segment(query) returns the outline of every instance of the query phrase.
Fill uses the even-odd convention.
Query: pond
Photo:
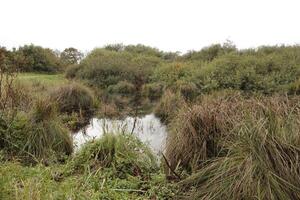
[[[167,135],[166,126],[160,122],[160,120],[153,114],[149,114],[141,117],[127,117],[123,119],[95,118],[91,119],[90,123],[85,129],[81,130],[73,135],[73,139],[75,147],[75,149],[79,149],[83,144],[93,139],[100,138],[103,134],[108,133],[130,133],[134,134],[143,142],[148,144],[153,151],[157,154],[163,151]]]

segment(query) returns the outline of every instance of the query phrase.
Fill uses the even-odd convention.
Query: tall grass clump
[[[226,137],[217,137],[198,144],[191,140],[188,142],[192,147],[183,151],[188,155],[188,151],[191,151],[193,155],[201,155],[201,153],[195,153],[194,147],[200,149],[204,146],[205,153],[210,152],[208,147],[212,147],[217,153],[212,156],[202,157],[202,161],[196,165],[198,168],[194,173],[180,183],[183,189],[189,190],[190,199],[300,199],[300,185],[298,179],[300,171],[299,159],[300,153],[300,138],[298,134],[300,130],[299,117],[299,105],[295,99],[273,97],[263,99],[255,98],[242,100],[238,106],[239,114],[235,116],[235,112],[228,112],[227,118],[235,118],[229,129],[222,129]],[[222,128],[222,123],[216,121],[215,125]],[[193,138],[198,141],[204,141],[199,139],[201,134]],[[217,144],[208,146],[210,143]],[[227,127],[226,122],[223,126]]]
[[[47,100],[37,100],[32,109],[29,113],[18,112],[13,119],[3,118],[0,121],[0,137],[1,135],[0,143],[1,149],[3,149],[8,160],[9,159],[16,158],[23,162],[38,162],[43,160],[50,161],[63,158],[66,155],[70,155],[73,150],[72,138],[68,130],[63,125],[58,118],[53,105]]]
[[[51,92],[50,97],[51,101],[55,102],[57,104],[59,111],[65,113],[69,113],[69,114],[74,112],[86,114],[90,114],[93,113],[95,108],[96,104],[95,98],[93,92],[88,88],[80,84],[76,83],[71,83],[58,87]]]
[[[82,172],[87,170],[90,171],[95,171],[99,169],[107,169],[111,170],[120,178],[128,174],[134,176],[145,176],[157,169],[156,159],[149,148],[133,135],[125,134],[105,134],[102,138],[88,143],[83,147],[78,152],[70,162],[69,165],[69,170],[75,172],[77,171]]]
[[[183,106],[184,106],[185,102],[184,100],[180,94],[171,92],[170,90],[166,90],[163,94],[160,100],[154,109],[154,111],[155,115],[159,117],[162,121],[168,123],[176,112],[177,110]]]
[[[190,172],[197,169],[210,158],[217,157],[221,152],[221,147],[220,142],[226,137],[233,126],[233,123],[238,121],[238,111],[240,96],[235,93],[235,97],[225,97],[213,98],[209,96],[202,98],[199,103],[192,105],[184,105],[175,115],[168,125],[168,134],[166,148],[166,156],[172,168],[181,167],[181,168]]]

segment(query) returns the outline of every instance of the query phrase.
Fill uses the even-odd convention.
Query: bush
[[[79,151],[71,161],[68,168],[69,172],[75,172],[77,171],[82,172],[85,170],[91,171],[96,170],[100,168],[109,168],[119,177],[123,177],[127,175],[138,176],[146,176],[150,173],[157,169],[156,161],[154,156],[149,148],[135,137],[133,135],[123,134],[105,134],[102,138],[88,143]]]
[[[198,72],[200,77],[198,79],[199,82],[201,77],[203,82],[205,82],[203,78],[209,77],[210,81],[216,83],[218,89],[235,89],[250,92],[260,92],[265,94],[269,94],[280,91],[280,89],[295,81],[299,77],[300,71],[299,65],[296,63],[300,63],[300,57],[292,54],[280,53],[276,52],[268,55],[252,54],[231,54],[218,58],[206,65]]]
[[[164,88],[163,84],[159,83],[148,83],[150,84],[145,84],[142,90],[143,90],[142,92],[144,96],[149,98],[151,100],[156,100],[160,98],[162,96],[163,92],[163,88]]]
[[[51,92],[50,97],[51,101],[55,102],[58,106],[59,111],[65,113],[69,113],[75,112],[85,114],[91,114],[95,111],[96,103],[95,98],[93,92],[88,88],[80,84],[76,83],[71,83],[56,88]]]
[[[118,94],[128,95],[129,94],[134,94],[135,92],[135,86],[131,83],[127,81],[121,81],[119,82],[115,85],[110,85],[108,88],[108,92]]]
[[[193,74],[193,70],[195,69],[195,66],[189,63],[177,62],[173,62],[175,63],[167,63],[162,65],[162,66],[155,68],[152,78],[153,80],[154,81],[162,83],[168,87],[172,87],[179,80],[188,82],[192,81],[190,80]]]
[[[149,57],[150,56],[135,55],[126,51],[119,52],[102,49],[95,49],[80,63],[81,68],[77,71],[76,77],[86,80],[91,84],[100,88],[106,88],[111,85],[115,85],[122,81],[126,81],[135,84],[137,79],[142,79],[142,84],[149,79],[152,68],[159,64],[160,59]]]

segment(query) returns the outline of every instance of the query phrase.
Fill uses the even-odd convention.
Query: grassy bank
[[[47,166],[40,164],[33,166],[23,166],[16,161],[4,162],[0,163],[0,199],[20,199],[28,200],[51,199],[135,199],[172,199],[176,193],[176,186],[167,182],[157,165],[157,163],[149,148],[134,137],[129,135],[111,135],[109,134],[98,140],[87,144],[78,152],[72,156],[63,164],[54,164]]]

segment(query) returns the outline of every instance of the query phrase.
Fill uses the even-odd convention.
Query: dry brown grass
[[[209,96],[203,97],[197,105],[187,106],[181,110],[169,125],[169,132],[166,151],[166,156],[172,168],[178,172],[185,171],[193,175],[181,182],[182,188],[188,190],[191,199],[300,199],[300,184],[297,180],[300,176],[300,166],[299,162],[300,152],[300,110],[299,97],[274,96],[270,97],[256,97],[246,98],[237,94],[232,96]],[[196,187],[193,191],[189,191],[191,187]]]
[[[155,115],[159,117],[162,121],[168,123],[177,111],[179,109],[185,106],[185,102],[183,98],[180,94],[176,94],[170,91],[171,90],[166,90],[162,96],[160,100],[156,106],[154,110]]]
[[[75,112],[79,113],[88,114],[95,112],[96,102],[93,92],[88,88],[83,85],[74,82],[74,83],[67,84],[56,88],[50,93],[50,99],[58,105],[58,109],[62,112],[69,113]]]

